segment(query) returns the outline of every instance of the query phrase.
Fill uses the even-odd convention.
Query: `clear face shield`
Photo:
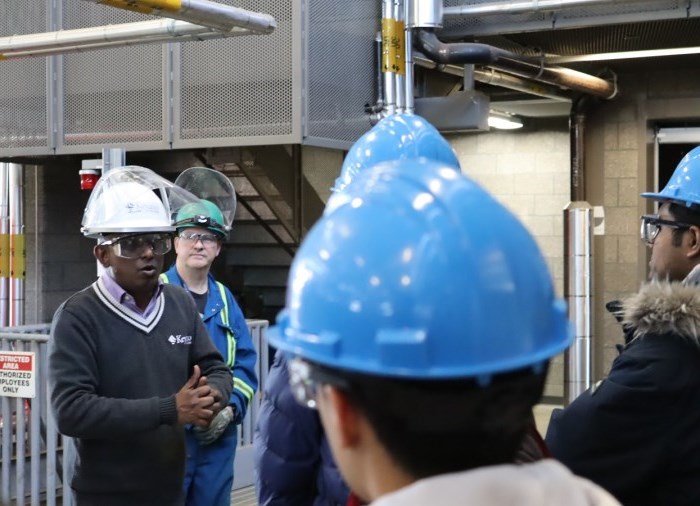
[[[192,224],[206,228],[220,228],[226,232],[230,232],[236,209],[236,195],[234,187],[230,179],[222,173],[205,167],[191,167],[182,172],[176,179],[175,184],[199,198],[215,204],[221,212],[223,217],[223,223],[212,223],[209,217],[204,216],[192,218]]]

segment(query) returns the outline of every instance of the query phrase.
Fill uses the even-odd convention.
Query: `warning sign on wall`
[[[0,396],[31,398],[35,398],[35,354],[32,352],[14,352],[4,351],[0,353]]]

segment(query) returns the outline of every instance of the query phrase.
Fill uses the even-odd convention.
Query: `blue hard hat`
[[[669,201],[690,207],[693,205],[700,205],[700,146],[693,149],[684,156],[675,169],[673,174],[664,188],[659,192],[647,192],[640,194],[643,197],[661,201]]]
[[[480,378],[528,366],[538,367],[570,345],[571,331],[564,302],[556,298],[548,268],[534,240],[516,217],[473,181],[447,165],[423,159],[390,161],[362,171],[344,191],[331,196],[325,213],[304,239],[291,265],[285,308],[268,334],[270,343],[286,352],[330,367],[371,374],[420,379]]]
[[[413,114],[394,114],[383,119],[356,141],[349,151],[342,166],[340,176],[336,179],[335,184],[331,190],[335,192],[341,191],[361,171],[382,162],[400,159],[411,159],[423,157],[440,162],[455,168],[460,168],[459,162],[453,150],[448,142],[430,123],[420,116]]]

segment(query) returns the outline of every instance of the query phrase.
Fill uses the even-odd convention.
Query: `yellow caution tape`
[[[0,61],[5,60],[6,58],[6,56],[5,55],[0,53]]]
[[[405,34],[403,22],[387,18],[382,18],[382,71],[405,75]]]
[[[177,12],[181,10],[182,6],[182,0],[99,0],[99,3],[110,6],[133,11],[146,14],[150,14],[155,10],[160,10],[172,12]]]
[[[24,279],[25,277],[26,254],[25,243],[25,234],[14,234],[10,236],[10,268],[11,266],[10,277],[17,279]]]

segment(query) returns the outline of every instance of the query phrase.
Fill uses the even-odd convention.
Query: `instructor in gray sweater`
[[[51,406],[60,432],[75,439],[76,461],[63,463],[74,469],[70,487],[77,506],[93,505],[165,506],[184,504],[182,492],[185,466],[184,424],[206,427],[231,394],[232,376],[212,343],[191,297],[181,288],[160,283],[158,277],[163,265],[163,255],[171,248],[171,230],[168,210],[152,190],[134,182],[122,183],[123,176],[118,184],[103,189],[92,196],[83,222],[86,235],[98,238],[93,254],[106,270],[97,281],[71,297],[60,306],[53,319],[49,353],[49,382]]]

